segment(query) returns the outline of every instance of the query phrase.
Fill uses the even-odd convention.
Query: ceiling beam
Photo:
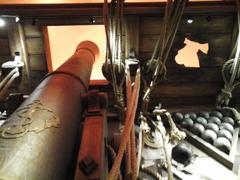
[[[18,5],[0,5],[0,15],[11,15],[25,17],[47,17],[76,16],[87,15],[102,16],[102,11],[103,3],[90,3],[88,4],[48,4],[34,5],[28,4],[22,5],[24,4]],[[197,14],[202,13],[231,13],[236,12],[236,6],[235,1],[228,0],[230,1],[208,2],[189,2],[185,11],[185,13]],[[124,14],[160,14],[164,12],[165,3],[125,3],[124,6]]]

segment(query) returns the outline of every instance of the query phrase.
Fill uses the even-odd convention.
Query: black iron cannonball
[[[222,129],[226,129],[227,130],[233,134],[234,129],[232,125],[228,123],[222,123],[219,125],[220,131]]]
[[[226,153],[227,154],[229,154],[230,150],[231,144],[229,140],[223,137],[218,137],[214,142],[214,146],[220,150]]]
[[[207,119],[206,119],[202,117],[198,117],[196,120],[196,123],[200,123],[201,124],[205,127],[207,124]]]
[[[209,113],[205,111],[202,111],[198,113],[198,116],[202,117],[206,119],[208,119],[210,117]]]
[[[211,144],[213,144],[216,138],[217,138],[217,134],[212,130],[208,129],[204,131],[201,137],[203,138],[201,139],[203,139]]]
[[[234,119],[230,117],[223,117],[222,120],[223,123],[228,123],[232,125],[233,127],[234,125]]]
[[[221,112],[217,111],[212,111],[211,113],[210,111],[210,116],[214,117],[218,117],[220,120],[223,116],[223,114]]]
[[[218,137],[225,137],[226,138],[231,142],[233,137],[231,133],[227,130],[225,129],[221,129],[217,134]]]
[[[209,123],[206,125],[206,129],[208,129],[212,130],[217,133],[219,130],[219,128],[217,124],[213,123]]]
[[[193,120],[197,118],[197,114],[193,112],[188,112],[190,113],[187,113],[183,116],[186,118],[191,118]]]
[[[176,123],[178,123],[182,121],[184,117],[182,113],[178,112],[174,112],[176,113],[173,113],[173,118]]]
[[[191,128],[191,132],[195,134],[200,137],[201,137],[201,136],[203,133],[205,129],[203,125],[199,123],[195,123]]]
[[[189,130],[190,130],[190,129],[193,125],[194,123],[192,119],[190,118],[183,118],[185,119],[181,122],[181,126]]]
[[[208,123],[216,123],[214,124],[220,125],[221,124],[221,120],[217,117],[211,117],[208,119]]]
[[[182,164],[186,165],[190,163],[193,156],[193,151],[192,153],[191,147],[190,147],[184,143],[181,143],[177,145],[172,149],[172,158],[176,161]]]

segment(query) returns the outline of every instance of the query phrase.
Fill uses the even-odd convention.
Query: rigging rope
[[[111,83],[113,87],[114,95],[116,102],[116,104],[120,110],[120,114],[122,114],[124,107],[123,93],[122,90],[123,80],[118,81],[117,79],[117,75],[120,74],[123,68],[122,67],[123,62],[122,57],[121,47],[122,43],[122,29],[123,7],[123,0],[117,0],[116,2],[113,0],[111,2],[110,10],[108,7],[108,1],[104,0],[103,11],[103,18],[105,27],[105,31],[107,44],[107,52],[105,64],[105,72],[108,72],[108,59],[110,63],[110,65],[109,70],[110,68]]]
[[[180,0],[176,1],[168,0],[165,9],[163,27],[158,39],[155,45],[153,53],[148,65],[147,72],[149,73],[152,67],[154,67],[154,62],[155,58],[156,58],[157,64],[157,65],[152,74],[150,82],[149,82],[145,88],[145,90],[143,98],[143,107],[142,105],[143,110],[141,111],[145,112],[147,111],[149,100],[150,95],[153,88],[156,84],[159,77],[165,77],[166,73],[166,67],[165,65],[169,55],[175,36],[183,13],[187,2],[189,1],[187,0]],[[156,55],[158,51],[158,54],[157,59],[156,56]]]
[[[127,108],[127,110],[125,120],[126,123],[122,134],[121,137],[120,143],[117,155],[109,174],[108,179],[111,180],[115,180],[117,177],[118,172],[120,168],[121,163],[125,149],[129,139],[131,131],[133,126],[138,102],[139,91],[140,85],[140,69],[138,69],[136,75],[133,91],[132,89],[132,95],[130,99],[129,105]]]
[[[229,104],[229,102],[232,97],[232,92],[234,88],[240,84],[240,78],[239,80],[240,74],[240,32],[239,34],[240,28],[240,2],[237,0],[236,0],[237,8],[237,19],[238,17],[237,24],[238,30],[237,39],[235,44],[236,50],[234,59],[231,59],[225,62],[222,69],[222,76],[225,84],[223,89],[221,89],[221,93],[218,96],[216,100],[216,107],[220,109],[225,107],[221,107],[223,106],[228,106]],[[229,76],[231,77],[227,77],[228,73],[232,74]],[[240,115],[240,114],[238,115],[239,117]]]

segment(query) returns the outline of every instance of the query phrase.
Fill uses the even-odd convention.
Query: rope
[[[115,100],[117,105],[120,110],[120,114],[123,114],[124,103],[123,96],[122,87],[123,83],[121,80],[120,84],[117,83],[116,72],[116,66],[114,66],[117,65],[117,69],[119,74],[121,72],[122,54],[121,56],[122,33],[122,29],[123,7],[123,0],[117,0],[116,2],[113,0],[111,2],[110,10],[108,7],[108,1],[104,0],[103,11],[103,18],[105,27],[105,31],[107,44],[107,53],[105,63],[107,64],[108,58],[110,61],[110,72],[112,80],[112,84],[114,93]],[[106,73],[107,71],[107,65],[106,66]],[[118,59],[118,62],[116,62],[116,59]],[[118,6],[115,8],[116,4]]]
[[[165,77],[167,70],[165,65],[169,55],[177,30],[187,2],[189,0],[180,0],[176,1],[168,0],[165,9],[163,28],[155,45],[153,53],[148,66],[147,72],[149,73],[150,69],[154,66],[154,60],[158,50],[157,65],[151,77],[151,80],[149,84],[145,86],[143,102],[142,108],[142,112],[146,112],[148,107],[149,99],[151,93],[153,88],[156,84],[159,75],[160,76],[165,78]]]
[[[132,174],[131,159],[131,143],[129,138],[127,145],[125,155],[126,159],[125,157],[125,178],[128,179],[128,177]]]
[[[132,95],[131,78],[129,68],[129,66],[127,66],[126,69],[126,97],[127,101],[126,102],[128,108],[130,105],[130,100]],[[129,138],[126,150],[126,175],[127,175],[131,173],[132,173],[131,158],[132,160],[131,147],[131,138]],[[126,126],[126,121],[125,124]]]
[[[116,153],[112,146],[108,145],[106,145],[108,151],[109,151],[112,161],[114,161],[116,157]],[[118,174],[119,172],[118,177],[119,175],[118,179],[121,180],[122,180],[122,177],[120,172],[119,170]]]
[[[136,75],[135,84],[133,90],[133,92],[130,100],[129,107],[127,107],[126,120],[126,124],[122,133],[119,147],[117,155],[112,167],[110,171],[108,179],[111,180],[115,180],[117,177],[117,172],[119,171],[122,159],[127,143],[134,123],[135,115],[137,107],[138,101],[139,92],[140,82],[140,71],[138,68]]]
[[[225,84],[223,89],[221,89],[221,93],[217,96],[216,103],[216,107],[221,110],[222,106],[228,106],[229,104],[229,102],[232,97],[232,92],[234,88],[240,84],[240,80],[238,79],[239,80],[235,79],[240,75],[240,35],[239,30],[240,32],[240,4],[238,0],[235,2],[237,3],[238,17],[238,33],[236,43],[235,42],[236,50],[234,59],[231,59],[225,62],[222,69],[222,76]],[[229,72],[233,72],[228,80],[227,76]]]
[[[157,180],[162,180],[162,179],[159,173],[157,173],[150,169],[143,167],[141,167],[141,170],[146,173],[152,177]]]
[[[132,180],[137,180],[137,162],[136,151],[135,136],[135,127],[133,126],[131,133],[130,141],[131,143],[130,142],[131,146],[131,159],[132,175]]]

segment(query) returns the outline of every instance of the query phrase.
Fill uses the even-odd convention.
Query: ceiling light
[[[20,18],[19,17],[15,17],[15,22],[19,22]]]
[[[5,25],[5,21],[1,18],[0,19],[0,27],[3,27]]]
[[[188,17],[187,19],[187,23],[190,24],[192,24],[194,21],[192,17]]]

